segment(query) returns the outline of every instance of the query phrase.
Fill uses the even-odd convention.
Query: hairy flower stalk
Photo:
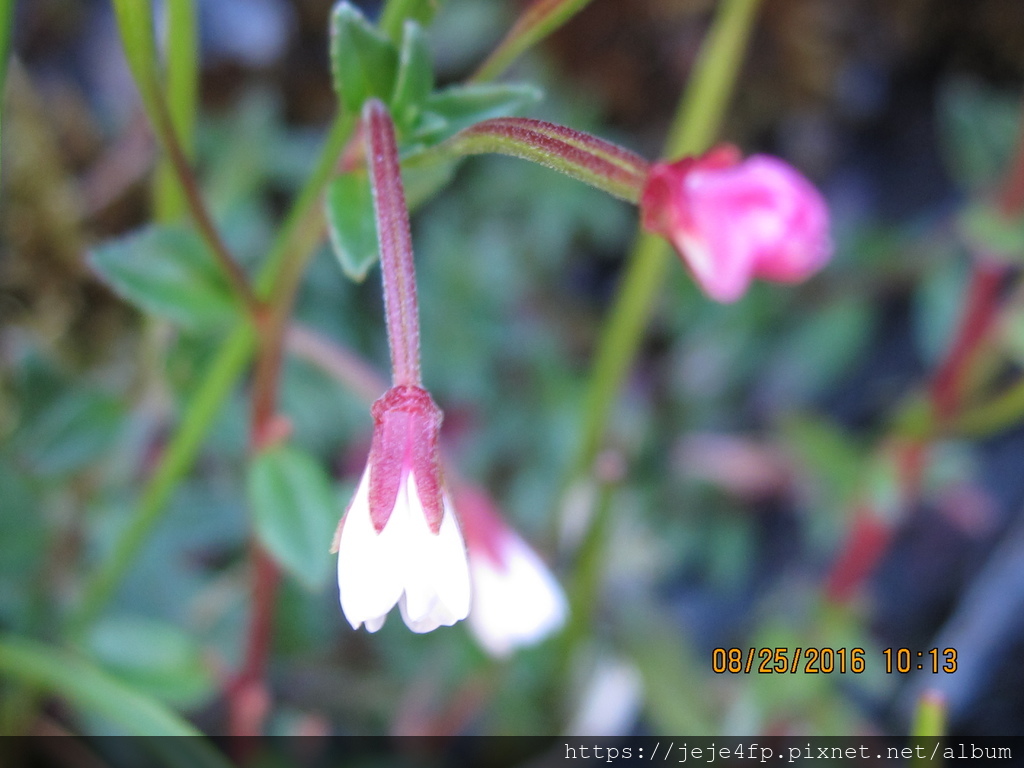
[[[363,112],[363,131],[369,146],[368,161],[378,232],[387,329],[395,386],[420,386],[418,306],[415,283],[415,271],[408,213],[402,183],[397,147],[391,117],[382,103],[375,99],[368,102]]]
[[[627,201],[637,203],[650,169],[646,160],[637,154],[595,136],[563,126],[539,120],[509,117],[486,120],[475,124],[458,133],[437,149],[450,156],[461,156],[494,153],[509,155],[544,165]]]
[[[387,329],[393,368],[393,386],[373,404],[374,431],[367,466],[336,534],[340,602],[346,618],[355,629],[364,624],[371,633],[382,626],[389,611],[397,604],[405,622],[414,632],[425,632],[466,618],[470,603],[470,583],[464,541],[442,483],[438,438],[443,414],[420,384],[418,313],[411,239],[392,120],[381,102],[371,99],[363,109],[363,124],[380,246]]]

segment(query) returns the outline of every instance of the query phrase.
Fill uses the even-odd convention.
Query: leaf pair
[[[406,20],[400,48],[379,31],[349,2],[339,2],[334,10],[331,28],[331,56],[334,85],[343,108],[357,115],[368,98],[378,98],[388,105],[403,149],[416,151],[431,147],[462,129],[482,120],[510,114],[539,98],[540,92],[531,86],[500,84],[480,84],[450,87],[436,92],[432,60],[427,39],[420,25],[414,21]],[[332,243],[345,275],[358,282],[362,280],[378,257],[378,242],[374,222],[372,197],[366,172],[360,169],[337,177],[328,187],[326,205]],[[427,176],[428,192],[433,192],[448,179],[448,172]]]

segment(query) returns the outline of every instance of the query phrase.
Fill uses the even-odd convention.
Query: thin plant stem
[[[208,211],[162,90],[153,31],[152,10],[149,3],[136,0],[115,0],[114,7],[118,19],[122,42],[145,109],[155,133],[181,189],[188,210],[199,233],[210,248],[215,258],[252,321],[258,324],[261,320],[262,308],[253,291],[247,276],[224,242]]]
[[[222,405],[249,361],[254,347],[255,335],[249,323],[240,323],[229,335],[204,377],[195,390],[173,436],[163,450],[155,470],[146,483],[133,515],[118,536],[111,550],[105,554],[97,569],[87,576],[81,596],[70,619],[72,630],[80,630],[92,623],[109,600],[161,516],[172,493],[191,465],[212,423],[221,411]]]
[[[944,694],[936,688],[926,688],[919,696],[916,705],[910,730],[910,734],[913,739],[919,739],[933,737],[944,737],[947,733],[947,711],[948,703]],[[920,757],[915,760],[915,766],[925,762],[925,758]]]
[[[616,396],[634,359],[659,289],[663,286],[667,269],[671,262],[669,248],[663,239],[642,232],[637,236],[626,263],[626,271],[599,340],[584,402],[584,418],[576,460],[570,468],[572,478],[587,472],[600,448]],[[723,0],[676,113],[664,152],[666,157],[702,152],[714,141],[735,82],[760,0]]]
[[[247,276],[223,240],[204,202],[199,185],[177,136],[170,114],[162,97],[155,100],[155,129],[184,193],[186,205],[197,229],[210,248],[236,294],[252,320],[258,324],[262,318],[263,307],[253,291]]]
[[[570,465],[566,488],[576,488],[580,482],[596,483],[593,517],[579,545],[570,588],[570,622],[565,631],[562,679],[569,675],[570,648],[582,641],[589,629],[590,606],[598,596],[602,562],[610,527],[612,484],[601,480],[583,480],[592,476],[615,400],[639,347],[649,317],[671,261],[665,241],[642,232],[637,236],[627,260],[626,271],[601,335],[583,402],[583,422],[575,461]],[[667,157],[702,151],[714,140],[736,79],[760,0],[723,0],[680,103],[664,150]]]
[[[161,455],[155,470],[146,483],[134,514],[98,568],[86,577],[82,595],[69,620],[73,628],[82,629],[97,617],[136,558],[142,546],[161,517],[172,493],[191,466],[211,425],[220,412],[224,402],[249,363],[255,350],[256,336],[250,323],[239,323],[220,346],[205,376],[197,386],[185,409],[182,419]],[[318,204],[323,189],[334,172],[337,161],[351,135],[354,123],[351,117],[342,114],[332,125],[312,173],[294,203],[270,250],[256,282],[258,290],[266,294],[275,285],[278,277],[288,265],[304,259],[315,246],[310,231],[320,232]]]
[[[1014,408],[1024,390],[1008,392],[990,405],[961,416],[963,396],[977,360],[998,319],[1000,290],[1009,269],[1005,265],[983,253],[974,253],[964,310],[948,351],[927,383],[925,396],[930,410],[928,429],[904,443],[897,457],[897,469],[904,507],[909,508],[920,495],[932,441],[936,435],[951,429],[971,434],[1005,425],[1022,414]],[[1024,215],[1024,131],[1021,132],[1009,168],[996,194],[994,205],[1004,218],[1013,219]],[[847,538],[838,562],[854,562],[857,569],[857,578],[851,581],[846,596],[852,595],[855,588],[870,576],[884,551],[887,540],[870,550],[858,550],[858,528],[856,523]],[[872,523],[888,537],[890,525],[875,519]]]
[[[634,204],[638,201],[650,167],[645,159],[621,147],[588,134],[548,122],[524,118],[499,118],[480,122],[460,132],[447,141],[422,155],[439,155],[446,158],[480,154],[497,153],[537,162]]]
[[[252,572],[251,607],[243,662],[237,674],[227,688],[229,712],[229,732],[231,736],[256,736],[261,735],[269,703],[265,681],[272,646],[274,609],[281,578],[280,568],[258,542],[252,542],[250,556]]]
[[[1008,271],[1005,265],[983,253],[975,253],[965,309],[953,341],[945,358],[936,370],[928,391],[941,429],[954,419],[960,410],[960,401],[967,377],[981,347],[995,323],[999,307],[999,290]],[[1008,169],[997,191],[993,202],[1000,216],[1011,221],[1024,216],[1024,128],[1022,128]]]
[[[165,75],[168,110],[177,136],[187,160],[192,161],[194,154],[194,137],[197,107],[199,52],[196,1],[192,0],[179,0],[165,4],[166,35],[165,39],[166,61]],[[154,179],[154,199],[155,219],[164,222],[176,220],[187,212],[187,202],[167,158],[162,158],[157,168]]]
[[[590,0],[535,0],[522,13],[499,44],[471,77],[470,82],[485,82],[495,79],[509,67],[521,54],[560,27],[589,4]]]
[[[1000,430],[1024,418],[1024,378],[1021,379],[987,402],[964,410],[951,424],[951,430],[957,434],[969,437],[981,437]]]
[[[936,371],[930,384],[929,392],[939,429],[943,428],[951,422],[959,411],[966,378],[979,351],[980,346],[994,324],[998,305],[999,290],[1007,270],[1002,264],[979,262],[973,265],[967,292],[966,307],[954,340],[945,358]]]
[[[13,29],[13,24],[15,5],[15,0],[0,0],[0,117],[2,119],[7,69],[10,55],[10,45]]]
[[[375,368],[353,352],[301,323],[293,322],[289,328],[286,337],[286,346],[290,353],[314,364],[349,389],[357,396],[368,404],[372,404],[387,387],[387,381],[377,372]]]
[[[379,241],[387,332],[391,354],[394,385],[420,387],[419,332],[415,269],[408,213],[401,178],[399,159],[392,120],[386,108],[379,100],[369,100],[363,111],[364,136],[370,146],[367,155]]]

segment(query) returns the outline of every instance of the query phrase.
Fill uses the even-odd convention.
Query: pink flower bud
[[[669,239],[686,263],[700,286],[713,300],[730,303],[741,297],[754,277],[788,284],[806,279],[825,264],[832,253],[827,206],[818,190],[791,166],[776,158],[756,154],[743,161],[736,147],[723,144],[698,157],[653,165],[640,200],[644,227]]]

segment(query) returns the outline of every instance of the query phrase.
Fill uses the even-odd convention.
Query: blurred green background
[[[574,601],[565,631],[506,660],[490,660],[462,626],[414,636],[393,616],[376,636],[350,630],[339,610],[326,540],[307,584],[287,576],[277,599],[268,681],[268,731],[275,733],[906,734],[922,692],[938,691],[953,735],[1024,734],[1024,518],[1024,408],[1012,399],[1024,359],[1024,296],[1016,285],[1024,238],[1018,215],[993,226],[990,206],[1016,166],[1024,50],[1024,4],[994,0],[764,0],[722,135],[748,152],[777,153],[820,185],[833,210],[836,257],[822,274],[801,287],[757,285],[735,306],[714,305],[673,263],[593,474],[570,483],[592,357],[638,223],[636,209],[551,171],[510,158],[472,158],[414,215],[425,383],[446,413],[444,442],[460,474],[488,490],[508,518],[548,561]],[[203,321],[185,328],[144,316],[110,292],[86,262],[89,250],[149,223],[155,146],[123,58],[111,7],[101,0],[37,0],[17,6],[3,117],[0,213],[0,632],[68,649],[69,658],[179,712],[208,734],[226,730],[225,685],[241,662],[250,605],[247,548],[251,533],[245,493],[247,381],[235,389],[156,528],[95,623],[68,631],[86,579],[106,558],[229,323],[215,297],[196,296]],[[328,58],[327,0],[218,0],[198,3],[201,47],[196,162],[204,195],[228,243],[253,270],[310,169],[335,108]],[[597,0],[514,66],[505,79],[537,83],[546,94],[527,114],[595,133],[654,159],[716,4],[710,0]],[[286,359],[279,410],[294,423],[293,441],[332,476],[337,521],[366,459],[371,423],[366,403],[307,360]],[[347,280],[326,242],[309,265],[295,317],[384,370],[388,362],[377,269],[359,284]],[[440,82],[460,82],[487,55],[523,6],[515,2],[448,0],[429,32]],[[979,252],[1000,259],[994,318],[966,373],[963,418],[936,428],[926,402],[964,320]],[[109,711],[27,687],[0,668],[0,722],[6,733],[51,728],[119,734],[126,727]],[[713,648],[864,648],[862,674],[714,674]],[[884,648],[957,649],[956,673],[886,672]]]

